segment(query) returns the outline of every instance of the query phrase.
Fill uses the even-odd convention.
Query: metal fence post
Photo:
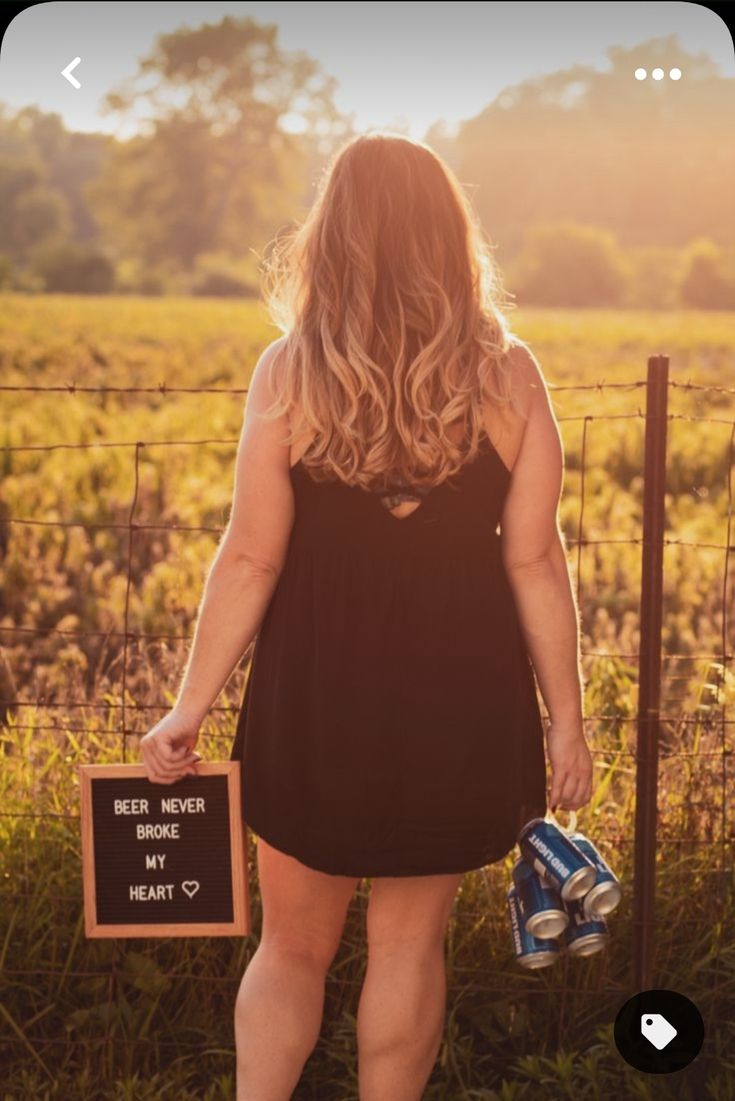
[[[648,358],[645,424],[643,535],[640,611],[639,686],[637,723],[635,844],[633,903],[633,981],[636,992],[651,988],[653,969],[659,728],[660,718],[663,545],[665,516],[667,413],[669,359],[661,354]]]

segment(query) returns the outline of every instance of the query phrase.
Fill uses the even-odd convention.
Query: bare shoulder
[[[257,363],[256,368],[268,377],[269,383],[277,379],[279,370],[284,361],[283,351],[286,345],[288,338],[287,334],[279,337],[268,344],[262,352]]]
[[[518,385],[517,395],[525,413],[525,421],[521,430],[518,451],[512,467],[512,477],[501,515],[501,537],[504,563],[508,568],[527,564],[534,564],[546,557],[558,536],[558,508],[563,484],[564,460],[561,436],[552,406],[546,381],[537,358],[525,342],[517,341],[510,352]]]
[[[262,354],[263,358],[267,358],[269,362],[276,362],[281,358],[280,353],[285,347],[288,340],[288,334],[284,334],[269,343]]]
[[[529,416],[534,403],[540,399],[548,400],[548,387],[542,369],[536,356],[528,344],[519,338],[514,336],[507,354],[507,358],[513,369],[512,383],[516,394],[525,416]]]
[[[247,394],[248,405],[252,411],[258,413],[263,409],[269,406],[274,396],[274,383],[278,377],[277,372],[280,364],[283,360],[281,353],[287,338],[283,336],[273,341],[265,347],[259,356],[251,374]]]
[[[505,354],[506,365],[510,367],[510,382],[515,404],[511,406],[499,406],[496,402],[488,401],[485,406],[485,424],[491,440],[507,468],[513,470],[520,452],[528,424],[537,407],[539,397],[547,399],[546,384],[539,362],[527,343],[512,335],[510,347]]]

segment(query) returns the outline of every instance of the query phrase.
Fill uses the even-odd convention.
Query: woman
[[[523,822],[551,808],[577,809],[590,799],[592,767],[584,736],[577,615],[557,512],[564,470],[560,436],[539,364],[503,320],[492,256],[456,178],[428,146],[390,133],[372,133],[349,142],[334,159],[307,220],[276,249],[268,271],[271,313],[285,334],[262,353],[253,375],[237,458],[232,515],[207,581],[188,666],[174,709],[141,742],[150,780],[168,784],[195,770],[194,744],[200,724],[247,646],[257,637],[231,758],[243,761],[243,818],[255,833],[263,918],[261,940],[242,980],[235,1011],[238,1101],[287,1101],[320,1034],[325,976],[339,945],[348,904],[361,877],[372,877],[367,920],[368,964],[356,1018],[360,1101],[414,1101],[422,1096],[440,1045],[446,1005],[444,939],[453,901],[464,874],[510,853]],[[535,689],[534,670],[551,719],[545,736],[551,779],[547,793],[542,724]]]

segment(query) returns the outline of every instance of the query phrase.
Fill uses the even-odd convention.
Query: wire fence
[[[735,388],[670,380],[666,357],[650,358],[647,377],[628,382],[603,381],[582,385],[550,386],[551,395],[573,393],[603,396],[608,391],[637,392],[647,400],[633,412],[609,413],[602,411],[558,417],[559,423],[581,425],[579,460],[569,471],[579,478],[579,505],[574,534],[570,528],[565,538],[574,564],[577,600],[583,620],[590,619],[597,595],[583,584],[585,553],[610,545],[639,547],[642,579],[638,619],[640,647],[626,650],[582,648],[583,664],[592,671],[596,661],[621,662],[635,670],[639,693],[637,715],[616,707],[584,714],[596,767],[628,761],[637,785],[635,833],[621,831],[613,816],[598,839],[618,852],[635,851],[631,961],[633,990],[649,987],[655,973],[655,855],[664,835],[666,847],[710,847],[713,857],[708,873],[723,892],[732,873],[732,788],[729,771],[732,754],[731,719],[726,711],[728,668],[733,658],[729,616],[729,572],[733,538],[733,464],[735,444],[735,418],[668,412],[670,393],[693,393],[721,404],[735,395]],[[120,762],[129,760],[129,738],[142,736],[170,705],[132,700],[130,664],[145,643],[181,646],[191,639],[191,633],[144,631],[134,622],[131,609],[137,542],[149,532],[222,535],[224,526],[156,523],[140,515],[141,458],[149,448],[235,447],[238,439],[206,436],[191,439],[149,439],[7,444],[3,450],[6,467],[15,453],[106,448],[129,454],[133,487],[125,519],[66,519],[0,514],[0,544],[4,556],[16,530],[25,527],[117,531],[126,543],[122,621],[106,631],[0,621],[0,643],[13,654],[22,648],[33,662],[35,640],[58,637],[87,647],[110,647],[119,673],[119,690],[106,689],[101,698],[47,698],[13,690],[12,668],[0,683],[0,715],[5,721],[2,749],[12,753],[12,740],[22,730],[68,735],[87,734],[92,716],[96,735],[118,739]],[[666,483],[666,439],[677,422],[730,429],[722,457],[725,474],[725,535],[722,543],[676,536],[665,528],[665,508],[672,498]],[[639,487],[642,498],[641,534],[604,538],[586,535],[588,501],[589,451],[592,429],[627,420],[639,420],[647,435]],[[666,553],[670,547],[722,553],[719,638],[716,646],[662,651],[662,611],[665,605]],[[0,386],[1,391],[45,395],[247,394],[247,388],[175,387],[163,383],[146,388],[67,385]],[[687,804],[689,828],[681,833],[663,828],[658,803],[658,777],[667,763],[677,763],[694,777]],[[110,997],[121,974],[115,967],[76,969],[69,960],[44,968],[4,968],[4,975],[28,984],[44,977],[59,990],[65,982],[90,978],[108,981]],[[661,706],[662,695],[675,705],[677,683],[686,689],[702,664],[711,698],[692,714]],[[64,809],[0,810],[0,817],[18,820],[75,820],[80,814]],[[172,981],[234,985],[241,976],[167,972]],[[110,1043],[108,1029],[98,1037],[37,1037],[44,1046]],[[613,746],[596,744],[595,729],[635,732],[636,742],[621,735]],[[82,895],[54,893],[48,905],[80,911]],[[210,712],[227,723],[240,706],[237,702],[215,705]],[[39,1057],[31,1029],[9,1038]],[[19,908],[38,895],[31,891],[5,893]],[[699,798],[694,765],[703,764],[708,780]],[[232,734],[213,730],[205,738],[228,745]],[[358,892],[351,906],[362,915],[366,897]],[[567,982],[544,988],[568,994]],[[603,973],[590,988],[592,993],[606,980]],[[474,920],[483,917],[480,909],[465,914]],[[701,920],[683,915],[681,925]],[[519,972],[519,989],[530,978]],[[459,962],[452,973],[460,977],[464,970]],[[704,718],[708,739],[700,738]],[[178,1038],[167,1046],[187,1046]]]

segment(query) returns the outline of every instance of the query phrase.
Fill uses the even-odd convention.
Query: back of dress
[[[370,491],[338,482],[315,482],[300,461],[291,469],[296,515],[284,567],[256,639],[230,759],[242,761],[243,816],[248,827],[274,847],[325,873],[362,877],[445,874],[476,870],[509,853],[522,824],[546,811],[543,730],[533,674],[501,556],[498,524],[511,475],[484,434],[479,453],[455,477],[431,490],[409,516],[398,519]]]

